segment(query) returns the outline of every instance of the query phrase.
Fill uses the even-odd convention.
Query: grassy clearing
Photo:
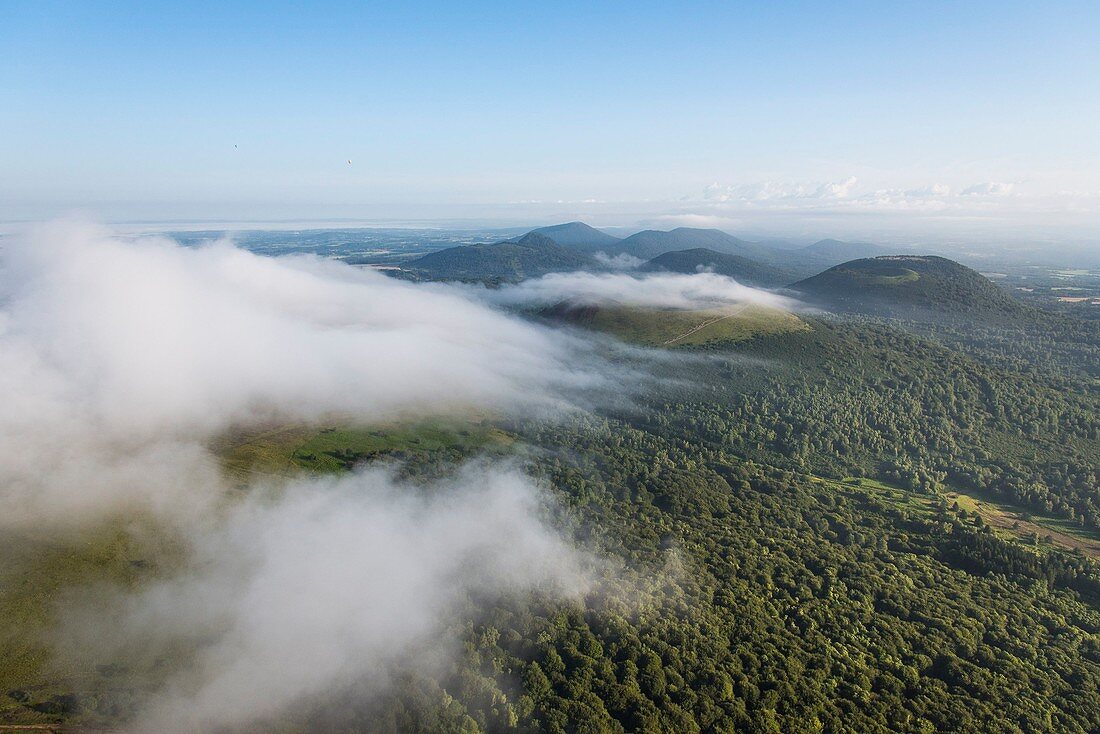
[[[878,271],[863,271],[859,273],[859,277],[865,281],[879,285],[899,285],[905,283],[914,282],[920,279],[920,275],[916,272],[908,268],[892,267],[879,268]]]
[[[875,492],[879,498],[896,507],[913,510],[927,510],[932,506],[934,498],[927,495],[921,495],[876,479],[848,477],[843,480],[844,484],[850,487],[857,487]]]
[[[755,306],[734,306],[725,308],[687,311],[667,309],[652,309],[622,306],[604,306],[593,310],[577,320],[579,325],[612,334],[625,341],[638,344],[670,348],[743,341],[759,335],[785,333],[809,330],[809,326],[794,314],[778,309]]]
[[[925,495],[920,495],[875,479],[854,477],[847,477],[842,480],[836,480],[819,477],[814,477],[814,481],[832,486],[836,490],[851,494],[870,496],[885,504],[914,513],[923,513],[930,512],[935,498]]]
[[[175,669],[191,651],[174,651],[169,659],[127,659],[125,668],[105,659],[74,663],[52,649],[61,610],[74,607],[73,598],[100,585],[135,589],[163,577],[185,557],[184,544],[147,518],[113,521],[77,534],[52,535],[44,531],[0,531],[0,730],[61,731],[59,722],[64,721],[64,731],[78,731],[116,721],[142,694]],[[482,420],[455,422],[436,421],[368,428],[334,425],[317,427],[287,426],[231,434],[213,446],[228,475],[244,481],[248,476],[341,472],[362,461],[447,452],[458,458],[504,450],[513,441],[512,437]]]
[[[508,434],[480,420],[464,422],[437,421],[373,428],[334,425],[317,427],[287,426],[248,433],[238,433],[223,439],[215,448],[228,474],[243,478],[253,474],[276,475],[290,475],[303,472],[326,473],[348,470],[357,463],[385,458],[400,459],[410,454],[448,451],[466,454],[481,452],[494,453],[510,445],[513,440]]]
[[[65,608],[69,595],[101,585],[133,588],[153,579],[180,558],[180,549],[174,537],[146,521],[115,521],[75,537],[66,533],[64,542],[44,532],[5,531],[0,537],[0,668],[0,723],[8,727],[25,724],[48,725],[59,721],[90,720],[119,703],[112,690],[135,687],[150,678],[148,671],[120,669],[96,660],[80,665],[55,654],[49,643],[60,611]],[[72,692],[81,691],[80,705],[83,715],[77,715]]]
[[[942,495],[949,505],[957,504],[959,509],[972,515],[976,514],[998,534],[1031,545],[1037,540],[1049,548],[1073,551],[1078,549],[1090,557],[1100,559],[1100,532],[1079,527],[1062,518],[1032,513],[1023,508],[982,497],[951,490]],[[930,512],[938,498],[914,493],[873,479],[849,477],[839,481],[817,477],[817,481],[831,485],[843,491],[850,492],[857,488],[874,494],[877,499],[902,509],[919,512]]]
[[[1100,532],[1078,527],[1064,519],[1035,513],[1020,507],[979,496],[951,490],[944,495],[949,503],[958,503],[959,509],[980,515],[984,521],[997,531],[1029,542],[1035,537],[1045,541],[1049,537],[1051,545],[1068,550],[1079,550],[1093,558],[1100,558]]]

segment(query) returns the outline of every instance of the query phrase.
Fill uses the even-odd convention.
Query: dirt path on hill
[[[744,305],[740,305],[732,308],[730,312],[704,322],[694,327],[688,331],[678,336],[663,342],[662,345],[669,345],[686,338],[711,325],[720,321],[737,315],[746,309]]]

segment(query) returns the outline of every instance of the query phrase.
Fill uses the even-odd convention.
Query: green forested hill
[[[696,248],[680,251],[666,252],[646,262],[645,269],[658,272],[664,271],[682,273],[692,273],[706,271],[724,275],[746,284],[761,286],[777,286],[789,284],[792,280],[790,272],[784,269],[739,256],[726,254],[705,248]]]
[[[646,230],[637,233],[618,242],[613,249],[636,257],[648,260],[666,252],[679,251],[696,248],[705,248],[725,254],[735,255],[751,258],[763,257],[772,254],[772,248],[743,240],[716,229],[706,229],[682,227],[668,231]]]
[[[709,385],[712,401],[699,401],[686,392],[653,412],[654,420],[670,424],[679,414],[676,436],[735,446],[739,454],[775,465],[837,477],[853,474],[884,478],[920,492],[950,486],[984,491],[1040,512],[1051,512],[1081,527],[1100,528],[1100,394],[1077,374],[1053,374],[1020,369],[1012,363],[994,365],[985,352],[967,353],[881,323],[809,319],[810,330],[766,335],[736,345],[736,354],[753,360],[744,364],[733,358],[717,358],[696,380]]]
[[[608,234],[579,221],[533,229],[532,233],[542,235],[563,246],[593,252],[614,247],[621,239]]]
[[[463,658],[442,680],[417,682],[371,713],[380,730],[667,731],[836,732],[1090,732],[1100,726],[1100,711],[1091,703],[1100,692],[1100,581],[1094,561],[1037,538],[1031,542],[1000,531],[945,499],[943,488],[984,486],[990,493],[1045,490],[1028,501],[1067,511],[1074,491],[1086,507],[1096,501],[1094,398],[1062,394],[1056,382],[1025,378],[885,325],[814,320],[814,331],[768,336],[729,347],[701,348],[697,365],[645,403],[613,416],[592,416],[563,424],[523,423],[506,426],[520,442],[550,450],[532,468],[556,488],[579,538],[615,564],[593,593],[577,604],[516,600],[496,603],[484,614],[471,607]],[[1077,515],[1081,533],[1095,520]],[[427,702],[454,699],[446,710]],[[880,479],[846,480],[848,472]]]
[[[645,408],[561,426],[519,425],[510,429],[531,444],[557,448],[535,468],[559,489],[581,536],[621,561],[610,584],[578,604],[495,605],[492,614],[469,627],[465,661],[442,686],[465,705],[461,720],[483,730],[516,728],[529,731],[965,732],[1094,731],[1100,720],[1100,581],[1094,561],[1045,541],[999,531],[943,496],[946,486],[976,488],[1072,516],[1080,534],[1095,528],[1096,508],[1097,397],[1056,378],[1026,376],[885,325],[814,320],[813,331],[764,336],[731,348],[702,348],[703,361]],[[425,726],[414,696],[393,700],[386,713],[393,728]],[[849,472],[887,481],[846,480]]]
[[[937,256],[889,255],[846,262],[794,284],[791,288],[802,293],[811,301],[837,309],[866,313],[888,313],[898,315],[918,315],[922,314],[971,320],[979,319],[1004,321],[1032,317],[1034,313],[1017,302],[980,274],[956,262]]]
[[[817,259],[830,260],[834,262],[843,262],[863,258],[869,258],[887,254],[884,248],[869,243],[859,242],[847,242],[834,239],[822,239],[798,251],[804,255]]]
[[[406,263],[407,269],[437,280],[515,281],[528,277],[534,277],[551,272],[595,267],[596,263],[591,257],[574,249],[564,247],[548,237],[537,233],[530,233],[517,240],[496,243],[453,247],[426,255]]]

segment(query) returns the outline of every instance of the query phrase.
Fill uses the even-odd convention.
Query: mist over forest
[[[472,244],[461,231],[423,243],[415,232],[337,231],[131,235],[73,219],[25,229],[3,240],[0,453],[2,573],[4,720],[61,730],[244,731],[276,726],[289,731],[672,730],[997,730],[1038,725],[1089,732],[1097,683],[1100,508],[1097,491],[1097,280],[1084,267],[1012,268],[990,277],[949,259],[832,240],[793,250],[705,229],[647,233],[640,244],[576,224]],[[700,246],[642,258],[657,242]],[[770,286],[743,285],[764,272]]]
[[[760,2],[668,4],[558,3],[95,3],[0,2],[0,734],[1095,734],[1100,731],[1100,101],[1100,3],[975,0],[956,4]]]

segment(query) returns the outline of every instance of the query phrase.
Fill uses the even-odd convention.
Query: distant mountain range
[[[543,234],[532,232],[514,241],[453,247],[429,254],[408,262],[405,267],[419,275],[437,280],[455,280],[512,282],[553,272],[596,268],[600,266],[592,256],[561,245]]]
[[[648,271],[663,271],[681,273],[711,272],[730,277],[744,284],[766,287],[778,287],[789,283],[795,279],[790,271],[740,256],[727,254],[704,248],[696,248],[680,251],[666,252],[651,259],[641,268]]]
[[[615,248],[621,239],[605,233],[584,223],[578,221],[534,229],[531,233],[544,236],[565,247],[580,249],[591,252],[600,251],[609,251]]]
[[[977,271],[946,258],[930,255],[888,255],[884,248],[868,243],[824,239],[798,250],[784,250],[743,240],[715,229],[678,228],[670,231],[646,230],[619,240],[577,221],[533,231],[515,241],[447,249],[410,264],[429,271],[432,277],[515,280],[561,270],[605,268],[592,255],[600,250],[612,255],[626,254],[646,260],[640,271],[690,273],[710,271],[759,287],[780,287],[797,280],[790,288],[807,300],[834,310],[918,318],[931,316],[999,321],[1026,318],[1036,315]],[[818,274],[798,280],[810,271]]]
[[[648,260],[663,253],[681,250],[704,248],[720,253],[745,257],[768,258],[782,249],[768,245],[746,241],[719,230],[682,227],[669,231],[645,230],[623,238],[615,237],[581,222],[571,222],[563,224],[537,228],[530,232],[550,238],[560,245],[589,252],[601,251],[609,255],[627,254],[643,260]]]
[[[681,227],[670,231],[644,230],[621,240],[609,250],[609,254],[624,253],[645,260],[653,258],[664,253],[702,248],[728,255],[757,259],[769,257],[775,252],[772,248],[743,240],[716,229],[702,229]]]
[[[771,268],[771,275],[757,275],[757,281],[779,284],[781,277],[788,277],[788,282],[810,275],[830,266],[856,258],[887,254],[885,249],[866,243],[850,243],[832,239],[822,240],[806,247],[796,248],[779,247],[774,243],[755,242],[742,239],[719,230],[682,227],[670,231],[646,230],[605,246],[605,251],[611,254],[625,253],[644,260],[649,260],[666,253],[698,250],[702,249],[755,262],[760,269]]]

